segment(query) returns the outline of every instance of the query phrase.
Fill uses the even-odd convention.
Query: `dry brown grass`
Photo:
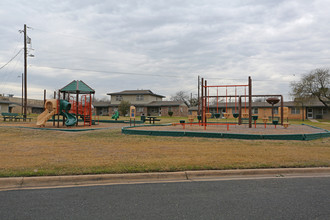
[[[122,135],[119,129],[73,133],[62,132],[0,127],[0,176],[60,175],[67,174],[109,173],[167,171],[213,169],[288,167],[330,166],[330,138],[311,141],[234,140],[178,137],[163,137]]]

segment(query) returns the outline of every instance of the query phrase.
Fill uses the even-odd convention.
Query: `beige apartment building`
[[[148,116],[168,116],[168,112],[171,111],[173,112],[173,116],[188,116],[188,106],[184,102],[176,101],[162,101],[165,96],[153,93],[151,90],[124,90],[124,91],[112,93],[106,93],[111,96],[111,101],[109,105],[109,114],[112,115],[117,110],[119,105],[121,101],[128,101],[132,105],[136,107],[136,112],[137,116],[143,115]]]

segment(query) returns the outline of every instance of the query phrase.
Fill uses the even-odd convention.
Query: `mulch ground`
[[[248,134],[305,134],[320,133],[325,132],[324,130],[315,128],[305,125],[289,125],[288,129],[280,125],[275,126],[273,125],[267,125],[266,128],[262,125],[258,124],[255,129],[254,124],[251,129],[247,124],[241,125],[230,125],[228,131],[226,125],[208,125],[205,130],[204,127],[197,124],[189,125],[191,124],[186,124],[185,129],[180,125],[172,126],[174,125],[164,126],[150,126],[138,127],[132,128],[138,130],[173,131],[185,131],[202,132],[225,133]]]
[[[82,130],[87,129],[85,130],[92,129],[103,128],[107,128],[111,129],[112,128],[121,128],[127,126],[129,126],[129,124],[121,123],[101,123],[94,125],[90,126],[86,125],[84,126],[83,122],[78,123],[78,126],[67,127],[61,123],[60,123],[58,128],[57,124],[56,122],[54,127],[53,125],[53,122],[47,122],[45,126],[37,126],[35,123],[31,122],[9,122],[7,123],[0,123],[0,126],[4,126],[30,127],[39,128],[58,129],[77,130]]]

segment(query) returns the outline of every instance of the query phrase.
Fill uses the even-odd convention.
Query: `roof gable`
[[[90,87],[85,83],[81,80],[74,80],[67,85],[61,89],[60,88],[60,92],[66,92],[75,94],[79,93],[82,94],[86,94],[95,93],[95,90]]]
[[[112,93],[107,93],[107,95],[150,95],[159,97],[164,98],[166,97],[164,96],[153,93],[151,90],[124,90],[124,91]]]

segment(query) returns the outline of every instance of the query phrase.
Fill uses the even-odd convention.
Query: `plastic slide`
[[[55,114],[56,114],[57,110],[57,100],[55,99],[49,99],[51,100],[47,100],[45,104],[45,111],[41,114],[38,116],[36,125],[40,126],[44,126],[48,120],[49,119]]]
[[[44,126],[49,119],[56,113],[56,110],[48,111],[48,109],[46,109],[43,113],[38,116],[36,125],[40,126]]]
[[[117,120],[119,117],[119,112],[118,111],[114,111],[116,112],[112,115],[112,119],[113,119]]]
[[[58,104],[58,100],[54,99],[49,99],[51,100],[46,100],[45,107],[45,111],[41,114],[38,116],[36,125],[41,126],[45,126],[46,122],[54,115],[56,114],[60,114],[66,117],[67,119],[65,123],[66,126],[72,126],[76,124],[77,122],[77,118],[75,115],[68,112],[71,108],[71,104],[68,101],[64,100],[60,100],[59,105]],[[58,112],[58,108],[59,106],[59,110]]]
[[[72,126],[76,124],[77,122],[77,117],[73,114],[68,112],[71,108],[71,103],[65,100],[60,100],[60,105],[61,113],[59,113],[67,118],[66,122],[65,120],[65,125],[68,126]]]
[[[64,111],[62,111],[61,114],[65,116],[67,119],[65,122],[65,125],[68,126],[72,126],[76,124],[77,122],[77,118],[74,114],[68,113]]]

